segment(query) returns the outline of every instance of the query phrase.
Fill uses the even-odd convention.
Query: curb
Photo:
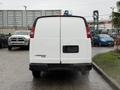
[[[120,85],[118,85],[118,83],[110,77],[98,66],[93,62],[92,65],[93,63],[93,68],[103,77],[106,82],[108,82],[111,87],[115,90],[120,90]]]

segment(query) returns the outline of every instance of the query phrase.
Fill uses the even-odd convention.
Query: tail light
[[[90,29],[88,25],[86,25],[86,26],[87,38],[91,38],[92,37],[91,34]]]
[[[31,32],[30,33],[30,38],[34,38],[35,28],[33,25]]]
[[[86,26],[87,38],[90,38],[91,40],[92,37],[90,29],[88,24],[87,23],[85,18],[83,17],[82,17],[85,22]]]

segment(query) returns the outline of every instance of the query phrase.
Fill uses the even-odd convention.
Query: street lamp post
[[[27,29],[27,7],[28,6],[24,5],[25,11],[25,15],[26,19],[25,23],[26,21],[26,31]]]

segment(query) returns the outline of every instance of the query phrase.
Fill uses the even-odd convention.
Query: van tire
[[[39,71],[32,71],[32,74],[34,78],[40,78],[40,76],[41,72]]]
[[[81,74],[84,75],[89,75],[89,70],[85,71],[81,71]]]

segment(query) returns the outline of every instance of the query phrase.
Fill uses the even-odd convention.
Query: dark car
[[[4,48],[8,46],[8,41],[7,43],[8,40],[9,35],[8,37],[8,35],[0,34],[0,48]]]
[[[112,32],[110,35],[111,37],[115,39],[117,35],[117,33],[116,32]]]
[[[92,38],[92,45],[94,46],[98,45],[96,46],[114,46],[114,39],[108,35],[106,34],[99,34],[95,36]]]

